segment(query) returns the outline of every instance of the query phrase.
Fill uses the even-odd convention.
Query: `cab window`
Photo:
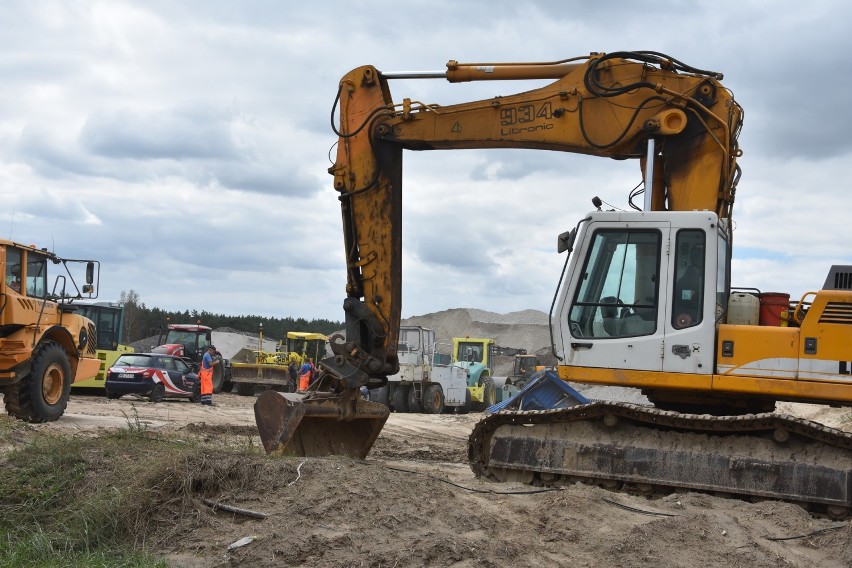
[[[45,298],[47,291],[47,259],[45,256],[32,252],[27,255],[26,280],[26,292],[28,296],[40,298]]]
[[[675,329],[683,329],[699,325],[703,318],[703,307],[705,272],[705,233],[701,230],[688,229],[679,231],[676,238],[675,257],[676,274],[673,298],[672,325]]]
[[[21,250],[9,247],[6,251],[5,284],[16,292],[21,293]]]
[[[641,336],[655,333],[657,325],[658,289],[661,242],[661,232],[654,230],[602,230],[596,232],[584,264],[582,276],[570,310],[570,327],[572,336],[580,338],[603,338]]]
[[[459,360],[467,362],[482,362],[483,358],[482,345],[477,343],[463,342],[459,342]]]
[[[405,343],[410,351],[420,351],[421,347],[420,342],[420,329],[402,329],[400,332],[399,342]]]

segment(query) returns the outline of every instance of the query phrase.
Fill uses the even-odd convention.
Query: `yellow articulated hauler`
[[[93,321],[77,312],[76,300],[96,298],[99,267],[98,261],[63,259],[45,249],[0,239],[0,268],[4,276],[0,288],[0,386],[7,412],[18,419],[30,422],[46,422],[60,419],[67,406],[72,384],[94,378],[98,373],[101,364],[96,352],[97,330]]]

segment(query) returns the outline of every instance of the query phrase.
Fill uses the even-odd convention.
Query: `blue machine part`
[[[511,398],[493,405],[486,409],[485,413],[495,413],[505,409],[512,410],[545,410],[575,406],[581,404],[589,404],[591,401],[585,397],[567,383],[559,378],[554,372],[548,370],[538,377],[533,378],[523,389]]]

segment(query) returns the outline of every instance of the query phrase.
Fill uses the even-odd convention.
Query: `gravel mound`
[[[403,325],[418,325],[435,331],[439,342],[450,342],[455,337],[491,338],[500,346],[506,348],[524,348],[528,353],[550,352],[550,339],[547,313],[535,310],[527,310],[505,314],[500,314],[477,309],[457,308],[434,313],[402,319]]]

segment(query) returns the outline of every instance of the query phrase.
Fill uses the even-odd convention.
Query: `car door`
[[[181,374],[176,365],[181,360],[169,357],[164,357],[160,359],[160,367],[164,374],[168,379],[171,384],[165,385],[167,392],[172,391],[176,388],[179,389],[184,390],[184,386]]]
[[[175,359],[176,372],[178,372],[180,384],[186,391],[192,391],[197,381],[190,379],[190,375],[192,374],[192,370],[187,363],[179,359]]]

